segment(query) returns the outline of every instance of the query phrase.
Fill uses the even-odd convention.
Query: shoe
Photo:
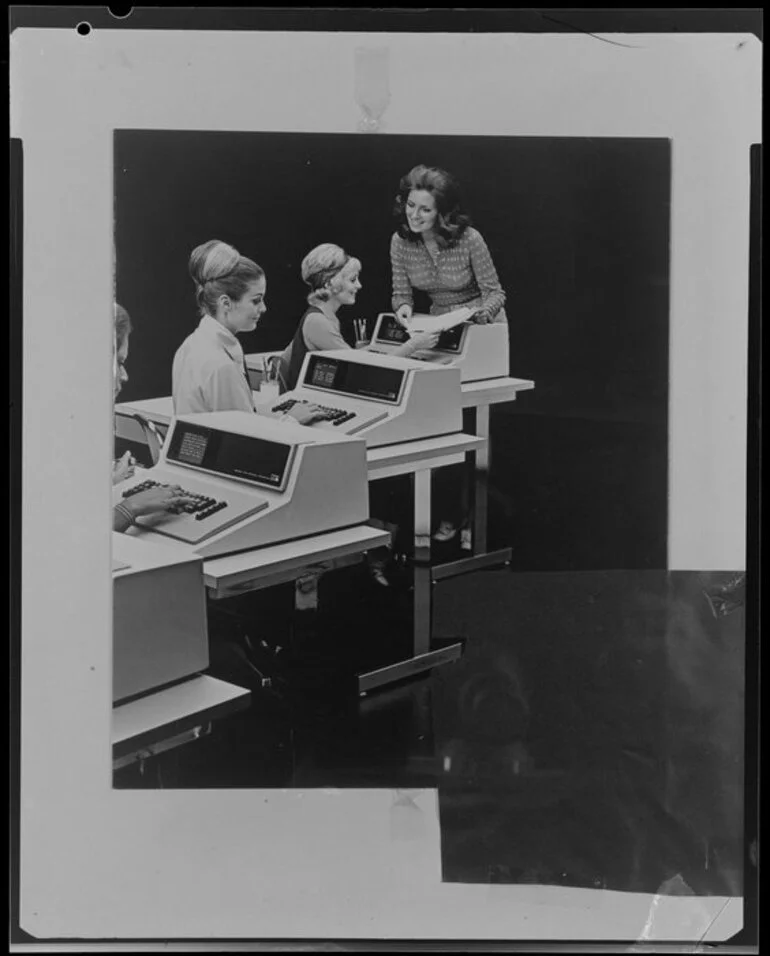
[[[457,534],[457,529],[450,521],[441,521],[440,526],[433,536],[433,540],[440,542],[447,542],[452,540]]]
[[[380,565],[370,565],[369,570],[370,576],[373,582],[383,587],[390,587],[390,583],[385,574],[384,567]]]
[[[467,551],[472,551],[472,534],[470,529],[461,529],[461,549]]]

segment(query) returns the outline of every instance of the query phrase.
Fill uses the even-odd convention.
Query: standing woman
[[[401,179],[394,212],[399,221],[399,227],[392,237],[390,249],[393,288],[392,307],[401,321],[407,321],[413,313],[413,289],[423,291],[430,297],[430,314],[441,314],[463,307],[474,309],[472,320],[480,324],[507,321],[503,308],[506,299],[488,248],[481,234],[470,225],[470,219],[461,209],[459,187],[453,176],[443,169],[418,165]]]
[[[172,372],[173,407],[176,415],[192,413],[235,410],[250,411],[274,417],[270,411],[255,405],[242,348],[236,336],[254,330],[265,311],[266,279],[261,267],[228,244],[217,240],[211,240],[194,249],[189,260],[189,272],[195,286],[196,298],[201,315],[198,326],[185,340],[175,354]],[[296,406],[286,415],[302,424],[308,424],[323,416],[315,406]]]
[[[436,315],[464,307],[474,310],[470,320],[479,324],[508,321],[503,308],[506,299],[487,245],[462,208],[458,183],[450,173],[440,168],[417,165],[401,179],[394,212],[400,225],[391,238],[390,253],[392,272],[392,307],[398,319],[406,324],[413,314],[413,294],[415,289],[427,294],[430,300],[430,313]],[[454,538],[461,525],[461,544],[464,549],[471,549],[470,529],[464,527],[468,516],[467,485],[462,481],[460,499],[453,489],[457,487],[451,473],[459,473],[463,466],[454,466],[437,476],[437,500],[445,513],[433,538],[438,541],[448,541]]]

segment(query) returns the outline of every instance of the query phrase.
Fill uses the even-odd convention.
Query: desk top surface
[[[462,387],[463,407],[470,407],[481,404],[495,404],[513,400],[518,392],[535,389],[535,381],[509,377],[463,383]],[[128,413],[136,412],[167,425],[173,416],[173,408],[171,396],[160,397],[115,404],[115,411]],[[257,401],[262,401],[260,392],[254,392]]]
[[[461,453],[480,447],[486,439],[465,433],[459,432],[454,434],[371,448],[367,448],[367,460],[370,471],[395,464],[403,465],[409,470],[409,465],[422,465],[452,453]],[[167,397],[145,400],[116,406],[116,410],[135,410],[150,416],[154,414],[159,418],[171,409],[171,399]],[[486,390],[476,392],[484,395],[484,401],[508,401],[513,387],[511,383],[521,380],[500,379],[495,381],[504,384],[470,383],[474,385],[487,385]],[[503,394],[509,397],[490,398],[489,396],[502,396]]]
[[[112,729],[112,746],[123,744],[136,738],[141,738],[155,730],[176,730],[179,723],[194,720],[207,720],[213,710],[221,711],[231,705],[236,709],[251,693],[244,688],[204,675],[199,675],[175,686],[149,694],[137,700],[113,708]]]
[[[203,572],[205,585],[210,588],[222,589],[241,580],[246,576],[256,578],[262,575],[269,575],[294,569],[298,571],[320,562],[362,552],[388,544],[391,536],[386,532],[364,524],[353,527],[230,555],[204,560]]]
[[[461,453],[479,448],[487,442],[485,438],[461,432],[454,434],[417,440],[367,449],[367,461],[370,472],[377,468],[396,464],[414,465],[431,463],[444,456]]]
[[[485,404],[497,404],[515,400],[518,392],[535,389],[535,381],[508,377],[462,383],[462,401],[463,407],[473,407]]]

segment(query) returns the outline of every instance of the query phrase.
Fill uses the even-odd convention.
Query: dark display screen
[[[372,398],[387,402],[398,402],[404,376],[402,370],[319,356],[311,355],[304,384],[319,388],[365,398]]]
[[[392,344],[402,344],[408,341],[410,337],[408,333],[393,316],[384,315],[377,334],[377,341]],[[460,351],[465,324],[461,324],[442,333],[439,338],[434,350],[455,353]]]
[[[213,429],[204,426],[177,422],[169,444],[167,460],[200,468],[204,470],[231,477],[248,480],[272,488],[283,488],[292,449],[291,445]]]
[[[398,344],[402,344],[408,341],[410,337],[408,333],[393,316],[384,315],[380,324],[377,337],[378,341]]]

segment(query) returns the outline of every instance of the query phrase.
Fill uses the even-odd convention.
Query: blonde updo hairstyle
[[[350,256],[340,247],[331,243],[325,243],[316,247],[307,254],[301,263],[301,274],[303,281],[311,288],[306,298],[310,305],[328,301],[339,289],[339,279],[343,273],[361,269],[360,260]]]
[[[193,251],[190,257],[188,269],[195,286],[196,300],[201,313],[215,316],[219,299],[223,294],[234,300],[240,299],[247,291],[251,283],[264,278],[264,272],[260,266],[250,259],[243,256],[231,245],[215,239],[198,246]]]

